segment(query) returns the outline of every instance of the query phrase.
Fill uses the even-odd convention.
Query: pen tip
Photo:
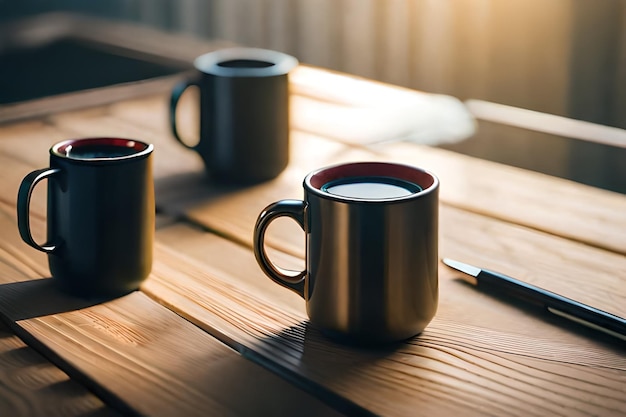
[[[467,264],[447,258],[442,258],[443,263],[452,268],[474,277],[477,277],[481,270],[481,269],[468,264]]]

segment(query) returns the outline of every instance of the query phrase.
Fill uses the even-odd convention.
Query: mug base
[[[335,330],[325,329],[319,329],[320,332],[326,337],[334,341],[345,345],[359,347],[368,347],[372,348],[379,347],[392,347],[395,345],[400,345],[418,335],[422,333],[423,329],[413,334],[405,335],[390,335],[368,334],[352,334]]]

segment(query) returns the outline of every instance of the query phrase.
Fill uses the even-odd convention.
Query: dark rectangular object
[[[8,104],[73,92],[173,75],[187,69],[181,65],[152,61],[139,54],[119,48],[71,38],[61,38],[42,45],[9,49],[0,54],[0,104]]]

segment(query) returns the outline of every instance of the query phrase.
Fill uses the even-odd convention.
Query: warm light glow
[[[475,122],[472,116],[458,99],[448,96],[427,94],[401,88],[391,88],[387,85],[340,74],[318,71],[301,65],[290,74],[292,91],[296,94],[292,97],[292,126],[296,129],[334,138],[347,143],[367,145],[377,143],[403,140],[422,144],[433,145],[458,142],[472,136],[475,130]]]

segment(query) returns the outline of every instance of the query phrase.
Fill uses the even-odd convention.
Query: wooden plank
[[[441,180],[441,200],[446,204],[549,233],[596,247],[626,255],[626,197],[620,194],[541,174],[484,160],[469,157],[439,149],[408,144],[396,143],[384,148],[377,148],[385,155],[395,161],[413,164],[433,171]]]
[[[48,165],[49,157],[48,150],[53,143],[61,140],[70,138],[72,133],[63,130],[58,127],[41,120],[7,124],[0,127],[0,155],[5,158],[7,163],[13,162],[14,165],[20,163],[31,169],[43,168]],[[13,170],[5,167],[5,162],[0,167],[3,177],[10,174]],[[6,184],[13,181],[2,180],[2,186],[8,186],[12,184]],[[17,184],[14,192],[17,193]]]
[[[76,309],[77,301],[57,292],[47,279],[6,284],[0,287],[1,313],[6,319],[13,320],[21,336],[102,397],[107,403],[125,413],[159,416],[179,415],[204,416],[209,412],[218,415],[267,415],[303,413],[310,415],[326,414],[335,415],[333,410],[259,366],[243,358],[195,326],[138,292],[104,303]],[[37,306],[24,301],[37,301]]]
[[[322,395],[337,394],[376,414],[415,415],[416,410],[425,415],[450,415],[456,413],[467,415],[504,414],[510,415],[581,414],[618,415],[626,409],[623,387],[626,380],[626,364],[623,348],[607,339],[562,323],[544,319],[528,311],[480,293],[457,279],[458,275],[443,266],[440,270],[440,304],[436,318],[421,335],[405,343],[383,349],[362,349],[336,344],[308,325],[301,300],[292,293],[275,285],[260,271],[250,250],[210,234],[178,225],[173,229],[162,229],[159,233],[158,264],[155,269],[155,277],[144,285],[143,291],[255,360],[273,363],[276,371],[295,378],[313,389],[322,389]]]
[[[96,304],[64,296],[58,292],[49,279],[28,279],[38,277],[49,277],[44,259],[25,245],[12,247],[12,251],[24,251],[11,256],[4,238],[0,244],[0,273],[7,269],[12,273],[0,275],[3,283],[0,287],[0,317],[14,323],[14,330],[32,346],[121,412],[146,415],[171,415],[178,413],[203,416],[210,410],[221,415],[294,415],[337,415],[335,410],[295,388],[268,371],[242,358],[196,327],[138,293],[104,304]],[[30,263],[31,254],[39,261],[36,270],[24,269],[24,263]],[[27,281],[17,281],[19,275],[28,276]],[[14,222],[9,230],[17,230]]]
[[[223,415],[267,415],[303,413],[336,415],[335,411],[307,394],[295,388],[268,371],[244,359],[198,328],[138,292],[106,303],[69,297],[59,292],[48,277],[45,256],[20,243],[14,218],[0,206],[0,228],[7,231],[0,243],[0,317],[12,324],[13,330],[62,369],[96,393],[111,406],[125,413],[138,413],[144,415],[206,415],[207,410]],[[43,228],[43,221],[33,222],[33,228]]]
[[[3,415],[15,417],[44,416],[57,417],[78,417],[87,415],[102,417],[111,417],[121,415],[106,405],[94,395],[27,345],[10,331],[4,323],[0,322],[0,382],[0,407]]]
[[[471,112],[479,119],[555,135],[618,147],[626,149],[626,130],[618,128],[565,117],[506,105],[479,100],[467,100],[466,104]]]

